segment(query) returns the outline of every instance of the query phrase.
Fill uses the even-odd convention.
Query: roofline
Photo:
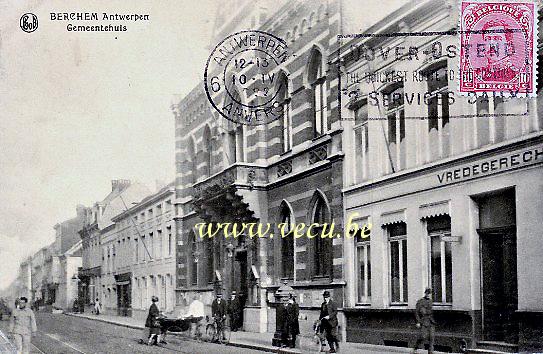
[[[175,185],[172,184],[166,188],[165,186],[161,191],[151,195],[144,198],[137,204],[131,207],[119,214],[115,216],[111,219],[112,222],[116,222],[125,217],[131,214],[134,214],[145,208],[151,204],[152,204],[163,197],[169,194],[175,194]],[[143,201],[147,197],[151,197],[147,200]]]

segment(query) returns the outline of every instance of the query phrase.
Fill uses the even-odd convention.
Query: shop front
[[[117,300],[117,315],[122,316],[131,317],[132,313],[131,302],[131,282],[132,272],[115,275],[116,288]]]

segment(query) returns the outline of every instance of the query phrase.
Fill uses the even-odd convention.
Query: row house
[[[444,48],[458,43],[458,37],[445,33],[458,26],[457,4],[435,1],[413,1],[367,25],[345,24],[344,33],[361,33],[365,36],[345,36],[332,62],[341,69],[341,109],[345,165],[354,168],[344,169],[344,217],[373,225],[370,237],[357,237],[343,244],[345,291],[343,309],[347,341],[412,347],[416,338],[413,323],[415,305],[426,287],[431,287],[436,321],[436,349],[456,352],[465,347],[522,351],[540,350],[543,339],[541,294],[543,290],[543,243],[539,226],[543,213],[543,143],[541,105],[541,78],[537,99],[515,98],[493,95],[477,98],[457,95],[459,58],[445,53],[430,56],[427,60],[400,60],[391,55],[385,60],[366,56],[368,48],[419,48],[419,52],[431,52],[437,41]],[[369,79],[366,73],[377,72],[408,72],[408,79],[385,82]],[[364,5],[345,2],[345,13],[356,13],[363,10]],[[427,103],[408,99],[414,94],[429,94]],[[399,37],[385,34],[404,33]],[[433,33],[427,36],[408,34]]]
[[[160,309],[165,312],[173,312],[175,305],[174,289],[175,267],[175,231],[173,203],[175,189],[173,183],[159,189],[156,193],[149,194],[142,199],[133,203],[111,219],[112,223],[107,229],[103,230],[101,243],[103,256],[102,267],[102,284],[106,295],[103,304],[105,308],[114,310],[119,315],[142,318],[147,315],[152,296],[158,296]]]
[[[270,223],[278,236],[277,223],[286,222],[324,225],[333,223],[341,231],[343,223],[342,189],[343,185],[343,154],[341,150],[342,130],[337,99],[338,83],[336,68],[327,63],[338,42],[340,12],[339,3],[330,1],[264,2],[237,1],[234,7],[226,6],[219,11],[214,32],[214,44],[237,30],[256,29],[271,33],[284,40],[293,54],[275,73],[284,114],[278,119],[265,125],[251,126],[233,123],[221,117],[209,104],[202,83],[173,107],[176,125],[176,196],[178,236],[176,286],[178,306],[187,305],[193,298],[200,298],[209,309],[215,292],[222,291],[227,296],[235,290],[245,302],[244,325],[246,330],[260,332],[275,332],[275,291],[285,283],[293,287],[301,309],[303,331],[311,331],[311,325],[317,317],[324,290],[330,290],[335,300],[343,306],[343,238],[251,238],[242,236],[237,239],[226,239],[222,236],[200,239],[195,227],[197,223],[246,222]],[[249,105],[253,98],[234,90],[235,98]],[[225,105],[233,98],[223,97]]]
[[[102,303],[110,302],[112,298],[116,298],[116,295],[111,294],[111,287],[109,293],[106,287],[106,284],[102,282],[102,276],[104,273],[103,266],[107,256],[102,245],[103,240],[103,236],[112,233],[114,229],[114,225],[111,219],[131,206],[133,202],[137,202],[149,194],[148,188],[140,183],[133,183],[129,180],[112,180],[112,185],[111,192],[101,201],[96,203],[91,207],[87,207],[85,211],[85,221],[83,226],[79,232],[82,242],[82,266],[78,273],[80,300],[89,305],[93,303],[98,299]]]

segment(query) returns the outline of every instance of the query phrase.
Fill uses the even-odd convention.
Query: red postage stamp
[[[461,94],[489,92],[503,92],[523,96],[535,96],[536,92],[537,38],[537,12],[535,3],[531,1],[511,1],[507,2],[489,1],[463,0],[461,4],[460,33],[460,77],[459,90]]]

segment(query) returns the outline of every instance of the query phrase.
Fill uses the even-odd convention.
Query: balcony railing
[[[252,188],[265,185],[268,181],[267,171],[265,167],[260,165],[239,163],[237,164],[233,164],[222,171],[194,184],[194,199],[206,198],[205,199],[212,197],[221,193],[230,187],[235,186],[240,186]]]

